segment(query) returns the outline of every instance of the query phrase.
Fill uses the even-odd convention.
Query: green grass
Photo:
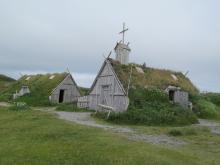
[[[94,111],[82,108],[79,108],[75,105],[77,104],[73,104],[72,103],[68,104],[61,104],[57,105],[56,110],[59,111],[74,112],[92,112]]]
[[[67,74],[68,73],[53,73],[55,74],[36,75],[32,75],[28,76],[26,75],[22,77],[17,81],[12,83],[9,87],[1,92],[0,97],[0,101],[12,101],[12,97],[15,92],[20,90],[22,85],[28,85],[30,89],[31,93],[18,98],[18,99],[15,100],[19,102],[24,102],[32,106],[49,106],[51,105],[49,101],[49,96],[53,89],[64,79]],[[54,79],[50,80],[49,78],[51,75],[55,75]],[[30,77],[29,81],[25,79],[28,77]]]
[[[220,149],[220,137],[218,136],[212,135],[206,132],[199,135],[193,135],[189,137],[180,136],[191,144],[181,147],[167,147],[148,144],[149,143],[131,141],[126,138],[114,133],[100,129],[82,126],[56,119],[53,115],[45,112],[29,110],[23,111],[11,111],[0,107],[0,164],[9,165],[14,164],[18,165],[29,164],[35,164],[39,165],[44,164],[77,164],[81,165],[94,164],[115,164],[122,164],[130,165],[140,164],[175,165],[193,164],[204,165],[210,164],[217,165],[220,161],[219,153]],[[160,129],[160,127],[156,127],[155,129]],[[148,127],[143,128],[148,129]]]
[[[17,103],[13,103],[8,109],[8,110],[15,111],[31,110],[31,106],[30,108],[26,103],[20,102],[15,102]]]
[[[11,82],[12,82],[16,80],[12,78],[2,74],[0,74],[0,81]]]
[[[220,93],[208,93],[200,95],[206,100],[211,102],[217,106],[219,106],[220,108]]]
[[[0,90],[1,92],[9,87],[11,83],[15,81],[14,79],[4,75],[0,74]]]
[[[196,113],[198,117],[206,119],[218,119],[219,121],[220,117],[220,106],[218,106],[209,100],[204,98],[205,97],[198,96],[200,97],[194,98],[194,104],[193,111]]]
[[[176,136],[184,136],[182,135],[188,136],[197,135],[201,134],[205,132],[210,132],[210,130],[208,128],[204,127],[184,127],[180,128],[174,128],[169,130],[168,133],[169,135]]]
[[[95,116],[95,117],[103,119],[107,121],[119,124],[134,124],[155,125],[188,125],[192,124],[197,123],[197,118],[195,114],[190,110],[188,109],[184,109],[177,105],[174,105],[170,103],[167,95],[162,91],[158,89],[152,88],[142,89],[144,88],[136,88],[130,90],[129,97],[130,100],[128,109],[126,112],[116,113],[111,113],[107,119],[107,112],[99,112],[93,115]]]

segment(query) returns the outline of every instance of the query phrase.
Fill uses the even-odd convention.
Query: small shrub
[[[210,131],[210,129],[206,127],[184,127],[182,128],[178,128],[172,129],[168,131],[168,134],[174,136],[183,136],[181,135],[187,136],[198,135],[204,133],[209,133]]]
[[[8,109],[14,111],[28,110],[32,109],[25,103],[23,102],[16,102],[14,105],[9,107]]]
[[[195,102],[193,110],[197,115],[197,116],[201,118],[212,119],[220,119],[220,107],[217,106],[211,102],[201,98],[199,99]]]
[[[174,129],[173,129],[169,131],[168,134],[174,136],[182,136],[183,134],[180,130]]]
[[[202,94],[202,97],[208,101],[209,101],[218,106],[220,106],[220,93],[205,93],[207,94]]]
[[[198,128],[184,128],[183,130],[183,134],[186,135],[197,135],[199,130],[196,129]]]

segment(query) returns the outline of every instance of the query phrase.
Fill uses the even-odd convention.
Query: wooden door
[[[111,106],[112,99],[111,98],[111,86],[109,85],[102,85],[101,92],[101,96],[100,101],[101,99],[100,103],[103,105]]]

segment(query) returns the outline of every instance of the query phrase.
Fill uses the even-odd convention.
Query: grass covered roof
[[[19,101],[23,101],[28,103],[31,105],[45,105],[49,104],[48,98],[50,95],[53,89],[57,87],[64,79],[68,74],[69,73],[53,73],[51,74],[45,74],[29,75],[25,75],[23,76],[18,80],[10,85],[10,87],[3,91],[1,95],[0,96],[0,100],[4,100],[7,101],[12,98],[13,93],[20,90],[23,85],[24,85],[28,86],[31,92],[31,93],[22,97],[18,98]]]
[[[121,65],[119,62],[112,59],[109,59],[110,62],[114,70],[122,84],[125,90],[127,90],[128,86],[129,79],[131,71],[132,66],[132,70],[130,86],[135,88],[136,87],[146,88],[151,87],[155,87],[163,90],[167,88],[170,85],[181,87],[183,91],[184,90],[188,92],[192,95],[196,94],[199,92],[198,90],[190,80],[190,79],[186,77],[183,73],[179,72],[176,72],[168,70],[158,69],[146,67],[137,64]]]

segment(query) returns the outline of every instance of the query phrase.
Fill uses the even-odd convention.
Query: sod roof
[[[49,103],[48,98],[53,89],[57,87],[64,79],[68,74],[69,73],[53,73],[51,74],[47,74],[29,75],[25,75],[20,78],[20,79],[13,83],[12,83],[8,89],[4,90],[2,95],[0,95],[0,100],[7,100],[12,98],[13,93],[20,90],[23,85],[24,85],[28,86],[31,92],[27,97],[25,96],[19,98],[18,100],[27,102],[28,103],[31,105],[36,105],[32,102],[36,102],[36,99],[39,104],[47,104]]]
[[[169,85],[176,86],[177,86],[193,95],[197,94],[199,92],[197,88],[195,86],[190,80],[190,79],[186,77],[183,73],[169,70],[158,69],[146,67],[136,64],[122,65],[118,62],[112,59],[109,59],[110,62],[114,70],[122,84],[125,90],[127,90],[128,86],[129,79],[131,71],[132,66],[132,70],[130,86],[135,88],[136,87],[148,88],[149,87],[155,87],[163,90],[167,88]]]

